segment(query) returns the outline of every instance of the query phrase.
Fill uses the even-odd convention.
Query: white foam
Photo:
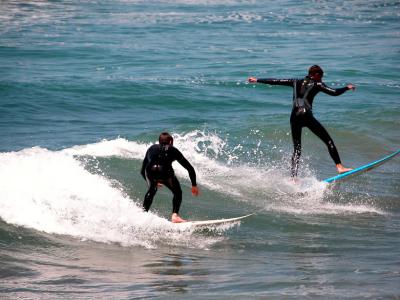
[[[64,150],[61,152],[71,155],[88,155],[98,157],[109,157],[113,156],[118,157],[132,159],[143,159],[148,148],[151,144],[131,142],[123,138],[118,138],[113,140],[103,140],[97,143],[92,144],[75,146]]]
[[[327,184],[316,179],[310,170],[306,170],[305,177],[296,184],[293,183],[289,176],[285,159],[271,164],[267,159],[261,160],[257,157],[268,155],[261,143],[256,141],[253,149],[247,149],[241,144],[229,145],[227,139],[223,139],[215,133],[197,130],[183,134],[174,134],[174,144],[195,167],[198,177],[198,182],[201,187],[220,192],[237,201],[243,201],[262,209],[298,214],[335,214],[358,213],[372,213],[385,214],[382,210],[370,205],[356,205],[349,199],[348,204],[334,203],[326,199],[331,195]],[[105,140],[95,144],[74,147],[63,151],[71,154],[100,156],[104,157],[113,156],[142,160],[150,143],[140,143],[119,138],[111,141]],[[187,180],[188,176],[185,169],[175,162],[174,168],[178,177]],[[251,164],[241,161],[240,156],[255,157],[257,162]],[[274,151],[278,151],[277,147],[273,146]],[[248,133],[254,138],[254,134]],[[303,168],[308,169],[305,164]]]
[[[37,147],[20,151],[0,154],[0,217],[7,222],[32,228],[49,233],[64,234],[76,237],[109,243],[118,243],[124,245],[140,245],[150,248],[164,243],[207,248],[222,237],[198,237],[189,229],[181,230],[162,218],[153,213],[144,213],[136,203],[141,203],[141,199],[131,199],[110,180],[98,174],[91,174],[76,156],[87,155],[97,157],[108,157],[113,156],[141,161],[151,143],[130,141],[122,138],[118,138],[110,141],[105,140],[92,144],[77,146],[59,151],[51,151]],[[329,200],[331,193],[326,184],[310,175],[295,185],[288,178],[287,165],[280,162],[274,165],[261,163],[251,164],[240,161],[245,146],[231,145],[216,134],[197,130],[184,134],[174,134],[174,144],[188,159],[196,169],[201,189],[206,188],[224,194],[227,199],[244,202],[258,211],[276,211],[294,214],[344,214],[373,213],[384,214],[384,212],[371,205],[355,204],[349,199],[337,203]],[[187,171],[178,164],[174,163],[177,176],[188,180]],[[262,145],[256,142],[257,151],[261,151]]]
[[[80,238],[109,243],[118,243],[124,245],[139,245],[150,248],[155,247],[161,242],[176,244],[184,243],[196,247],[207,247],[216,240],[211,238],[200,239],[191,237],[192,232],[179,230],[168,221],[152,213],[145,213],[131,199],[118,189],[112,186],[110,181],[99,175],[89,173],[80,162],[70,154],[94,148],[96,153],[101,149],[110,149],[109,145],[103,148],[103,143],[98,143],[99,147],[92,145],[56,152],[40,148],[26,149],[20,152],[0,153],[0,217],[6,222],[31,228],[49,233],[64,234]],[[169,239],[164,239],[167,231]],[[125,141],[113,141],[117,144]]]
[[[227,141],[222,139],[215,134],[201,131],[195,131],[182,135],[174,135],[176,145],[194,165],[199,174],[199,183],[208,188],[228,195],[233,199],[246,202],[268,211],[276,211],[297,214],[349,214],[370,213],[385,214],[385,212],[371,205],[355,204],[349,199],[347,204],[330,202],[329,197],[333,194],[328,184],[317,179],[310,170],[306,170],[304,178],[300,179],[294,185],[287,169],[287,164],[284,160],[269,164],[267,159],[252,165],[241,161],[234,151],[230,150]],[[254,144],[254,149],[246,150],[240,145],[232,147],[242,152],[250,152],[249,156],[258,156],[258,152],[263,151],[263,155],[267,155],[258,142]],[[186,171],[177,164],[175,168],[180,176],[188,176]],[[221,161],[221,157],[225,157],[225,163]],[[302,168],[308,168],[305,164]]]

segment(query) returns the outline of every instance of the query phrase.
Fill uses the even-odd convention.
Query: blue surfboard
[[[328,178],[323,181],[329,183],[335,182],[352,176],[353,176],[357,175],[363,172],[366,172],[372,169],[377,167],[391,159],[398,155],[400,153],[400,149],[391,154],[380,159],[370,163],[357,168],[347,172]]]

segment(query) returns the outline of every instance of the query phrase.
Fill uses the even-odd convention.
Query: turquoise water
[[[319,64],[325,71],[325,82],[334,88],[353,83],[358,89],[337,97],[319,94],[314,103],[314,113],[333,137],[345,166],[357,167],[386,155],[399,148],[400,3],[393,1],[282,1],[278,2],[227,0],[215,1],[199,0],[132,1],[4,1],[0,3],[0,253],[0,298],[11,299],[131,299],[140,298],[241,299],[246,298],[387,299],[399,297],[400,179],[399,158],[395,158],[377,169],[334,186],[328,186],[321,181],[335,174],[335,168],[324,145],[306,129],[303,133],[303,152],[299,183],[293,186],[289,177],[289,162],[292,149],[289,122],[292,92],[289,88],[247,84],[248,76],[286,78],[303,77],[310,65]],[[173,134],[176,145],[196,168],[201,196],[192,198],[187,173],[178,165],[174,166],[185,192],[180,215],[189,219],[212,219],[258,213],[239,224],[201,231],[178,230],[168,222],[171,208],[171,194],[163,187],[157,195],[150,214],[139,209],[147,187],[139,174],[145,151],[165,129]]]

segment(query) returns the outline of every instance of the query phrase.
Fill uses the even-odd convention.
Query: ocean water
[[[306,129],[303,133],[303,152],[298,185],[291,184],[289,169],[292,148],[289,122],[292,90],[285,87],[247,84],[247,77],[297,78],[305,75],[309,66],[319,63],[325,71],[324,81],[330,86],[339,87],[352,83],[358,88],[335,98],[320,93],[314,101],[314,113],[332,136],[345,166],[356,167],[384,156],[399,148],[400,130],[400,1],[296,1],[186,0],[46,1],[0,1],[0,298],[5,299],[302,299],[399,299],[400,292],[400,159],[396,158],[372,171],[333,186],[326,185],[322,180],[335,174],[335,167],[324,145]],[[185,193],[180,215],[193,220],[224,218],[257,213],[238,224],[197,231],[177,229],[169,222],[172,196],[167,189],[161,187],[148,214],[140,209],[147,186],[139,173],[146,150],[165,129],[175,137],[175,144],[196,168],[201,195],[196,198],[191,196],[187,172],[178,164],[174,166]]]

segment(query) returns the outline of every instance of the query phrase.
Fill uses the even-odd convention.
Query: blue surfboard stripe
[[[383,163],[399,154],[400,153],[400,149],[387,156],[375,161],[368,164],[344,173],[325,179],[324,182],[330,183],[356,174],[363,171],[368,171],[368,170],[378,166]]]

